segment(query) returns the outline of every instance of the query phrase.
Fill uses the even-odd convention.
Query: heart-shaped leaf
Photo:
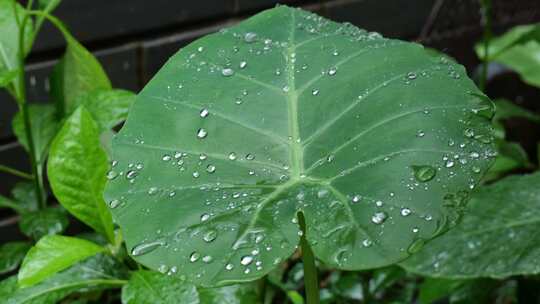
[[[445,230],[459,217],[470,189],[474,187],[494,155],[489,120],[493,113],[492,104],[467,77],[464,69],[446,57],[427,52],[420,45],[389,39],[300,10],[282,6],[261,13],[231,28],[198,40],[174,55],[137,97],[124,127],[113,142],[114,176],[106,191],[106,199],[123,231],[129,249],[137,261],[153,269],[176,266],[179,273],[198,284],[216,285],[253,280],[264,275],[295,251],[301,234],[297,221],[297,212],[304,212],[307,228],[307,238],[317,258],[328,265],[344,269],[367,269],[395,263],[419,249],[424,242]]]
[[[540,252],[540,237],[537,232],[540,219],[540,172],[529,175],[508,177],[496,183],[479,189],[471,199],[469,212],[455,229],[435,240],[426,246],[417,254],[406,260],[402,264],[407,270],[427,276],[451,278],[468,278],[487,277],[500,278],[515,275],[539,274],[540,270],[539,256]]]

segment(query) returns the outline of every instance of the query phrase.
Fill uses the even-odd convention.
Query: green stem
[[[26,95],[25,75],[24,66],[24,61],[26,56],[25,41],[24,36],[26,25],[29,19],[29,15],[26,14],[22,19],[19,31],[19,43],[18,58],[19,72],[17,86],[17,98],[19,109],[22,115],[25,128],[25,133],[28,144],[31,165],[33,173],[33,177],[35,184],[36,192],[39,204],[42,208],[45,207],[45,202],[42,166],[36,161],[36,150],[33,138],[31,123]],[[30,0],[28,5],[32,5],[32,0]]]
[[[492,36],[491,31],[491,0],[480,0],[481,4],[483,27],[483,43],[484,55],[482,59],[482,68],[480,82],[480,89],[485,92],[487,81],[488,67],[490,60],[488,52],[489,52],[489,47],[491,36]]]
[[[306,237],[307,235],[306,230],[305,219],[303,213],[299,211],[298,218],[302,233],[300,242],[301,246],[303,263],[304,271],[304,281],[306,297],[306,304],[319,304],[319,296],[318,275],[313,252],[307,241]]]
[[[3,165],[0,164],[0,171],[3,172],[7,173],[23,178],[31,180],[34,178],[31,174],[26,173],[16,169]]]

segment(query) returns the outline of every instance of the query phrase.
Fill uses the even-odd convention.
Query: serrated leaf
[[[523,275],[540,273],[540,265],[539,261],[540,251],[537,229],[540,218],[540,173],[508,177],[491,185],[480,188],[474,195],[469,204],[469,211],[460,224],[453,230],[427,244],[422,250],[402,263],[403,267],[410,271],[432,277],[455,278],[471,278],[484,277],[501,278],[513,275]]]
[[[105,248],[94,243],[79,238],[56,235],[49,235],[40,239],[29,251],[24,259],[18,274],[18,282],[21,287],[27,287],[40,282],[47,278],[52,276],[56,273],[65,269],[80,261],[104,251]]]
[[[8,273],[16,269],[20,264],[26,254],[26,253],[31,246],[28,242],[17,241],[15,242],[9,242],[5,243],[0,246],[0,274]]]
[[[60,234],[67,228],[69,221],[64,210],[59,208],[46,208],[44,209],[28,212],[21,215],[19,223],[19,227],[22,233],[36,241],[46,235]]]
[[[142,269],[131,274],[130,281],[122,289],[122,304],[152,304],[156,303],[169,304],[199,303],[198,294],[195,286],[175,276],[169,276],[156,272],[146,271]]]
[[[294,252],[300,238],[296,212],[303,212],[306,218],[307,238],[317,258],[331,267],[353,270],[381,267],[402,260],[418,249],[422,243],[452,226],[463,210],[469,190],[478,182],[494,155],[489,120],[494,112],[491,103],[467,77],[464,68],[443,56],[436,56],[416,44],[382,38],[379,34],[336,23],[298,9],[281,6],[263,12],[237,25],[196,41],[174,55],[137,97],[124,127],[113,141],[114,179],[109,183],[106,198],[124,234],[128,248],[137,261],[156,271],[161,265],[178,267],[179,273],[197,284],[211,286],[254,280],[266,274]]]
[[[110,242],[114,241],[113,225],[110,213],[105,204],[102,197],[108,165],[107,155],[99,145],[99,127],[85,108],[78,108],[66,122],[51,144],[48,166],[48,175],[52,189],[56,197],[63,207],[80,220],[102,234],[106,235]]]
[[[64,37],[67,43],[65,54],[54,69],[51,81],[51,92],[53,100],[60,103],[60,108],[65,115],[69,115],[78,108],[77,98],[81,95],[96,90],[104,90],[111,89],[111,83],[101,65],[94,56],[71,35],[65,34]]]
[[[83,105],[91,114],[102,130],[107,130],[114,127],[127,118],[128,111],[135,98],[135,94],[129,91],[117,89],[113,90],[96,90],[80,95],[77,99],[76,104]]]
[[[49,146],[59,128],[59,124],[57,120],[55,107],[51,104],[33,104],[28,106],[29,112],[29,117],[31,121],[31,125],[33,141],[36,153],[35,158],[37,163],[41,166],[44,164]],[[25,149],[25,150],[29,152],[29,148],[27,139],[25,126],[22,113],[18,112],[15,116],[12,122],[12,128],[18,140]]]
[[[53,304],[57,303],[68,295],[75,292],[86,292],[120,287],[125,284],[126,268],[109,255],[98,254],[83,261],[61,272],[46,280],[31,287],[16,289],[16,276],[10,277],[7,282],[12,291],[7,294],[2,294],[3,289],[0,285],[0,295],[5,296],[0,298],[4,300],[6,304]]]

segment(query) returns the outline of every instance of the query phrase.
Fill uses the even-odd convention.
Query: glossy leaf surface
[[[156,272],[140,270],[132,273],[128,284],[123,287],[122,292],[122,304],[151,304],[155,303],[170,304],[199,303],[197,290],[194,285],[188,283],[176,276],[169,276]]]
[[[496,183],[479,189],[472,198],[469,204],[470,210],[456,228],[425,246],[423,250],[402,263],[407,270],[428,276],[454,278],[465,278],[486,277],[501,278],[513,275],[535,274],[540,273],[540,253],[538,229],[538,224],[540,220],[540,173],[528,175],[508,177]]]
[[[105,248],[86,240],[77,238],[57,235],[51,235],[41,238],[30,250],[24,259],[20,270],[18,274],[19,285],[26,287],[38,283],[60,271],[65,269],[82,260],[105,250]]]
[[[105,185],[108,159],[106,154],[100,146],[99,137],[100,131],[98,126],[88,111],[83,108],[79,108],[68,119],[51,144],[48,166],[48,176],[55,196],[65,209],[98,232],[105,234],[112,243],[114,239],[111,215],[102,198],[103,189]]]
[[[477,182],[494,154],[488,118],[494,113],[491,103],[466,76],[464,68],[446,58],[424,50],[420,45],[387,39],[352,26],[335,23],[304,11],[281,6],[261,13],[231,28],[198,40],[174,55],[137,97],[124,127],[113,142],[113,174],[105,196],[123,232],[129,249],[137,261],[153,269],[176,266],[179,274],[196,283],[209,286],[257,279],[294,253],[300,239],[296,213],[300,211],[305,214],[308,240],[317,258],[330,266],[346,269],[364,269],[384,266],[406,258],[427,240],[447,229],[460,215],[469,191]]]
[[[77,98],[76,103],[85,107],[92,115],[92,116],[102,130],[110,129],[126,119],[130,107],[134,100],[135,94],[129,91],[117,89],[113,90],[95,90],[81,95]]]

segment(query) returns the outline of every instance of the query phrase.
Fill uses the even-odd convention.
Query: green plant
[[[502,121],[515,115],[538,121],[538,116],[505,101],[496,101],[501,110],[494,117],[494,106],[453,59],[419,45],[385,38],[349,25],[339,24],[301,10],[281,6],[259,14],[235,26],[200,39],[178,52],[138,95],[114,88],[100,64],[51,13],[59,1],[40,1],[36,10],[31,0],[24,8],[13,0],[0,0],[0,83],[15,98],[20,110],[13,122],[14,133],[31,156],[32,174],[0,165],[1,170],[29,180],[13,189],[12,197],[0,197],[0,207],[10,208],[21,216],[20,229],[31,241],[7,243],[0,247],[0,273],[20,270],[0,283],[0,303],[250,303],[350,303],[357,300],[372,303],[428,303],[446,296],[454,303],[470,300],[481,285],[498,291],[497,299],[509,299],[513,286],[508,280],[502,287],[478,278],[538,274],[534,232],[538,174],[499,179],[515,168],[535,168],[519,145],[506,141]],[[66,39],[66,52],[51,74],[51,94],[49,104],[29,104],[25,96],[24,61],[44,20],[53,23]],[[61,236],[68,224],[68,213],[94,231],[68,236]],[[520,251],[514,265],[505,262],[505,257]],[[499,219],[494,223],[484,216],[488,210]],[[44,163],[52,194],[46,189]],[[117,135],[115,130],[126,118],[130,117]],[[499,206],[508,201],[528,204]],[[504,237],[497,232],[511,228]]]

